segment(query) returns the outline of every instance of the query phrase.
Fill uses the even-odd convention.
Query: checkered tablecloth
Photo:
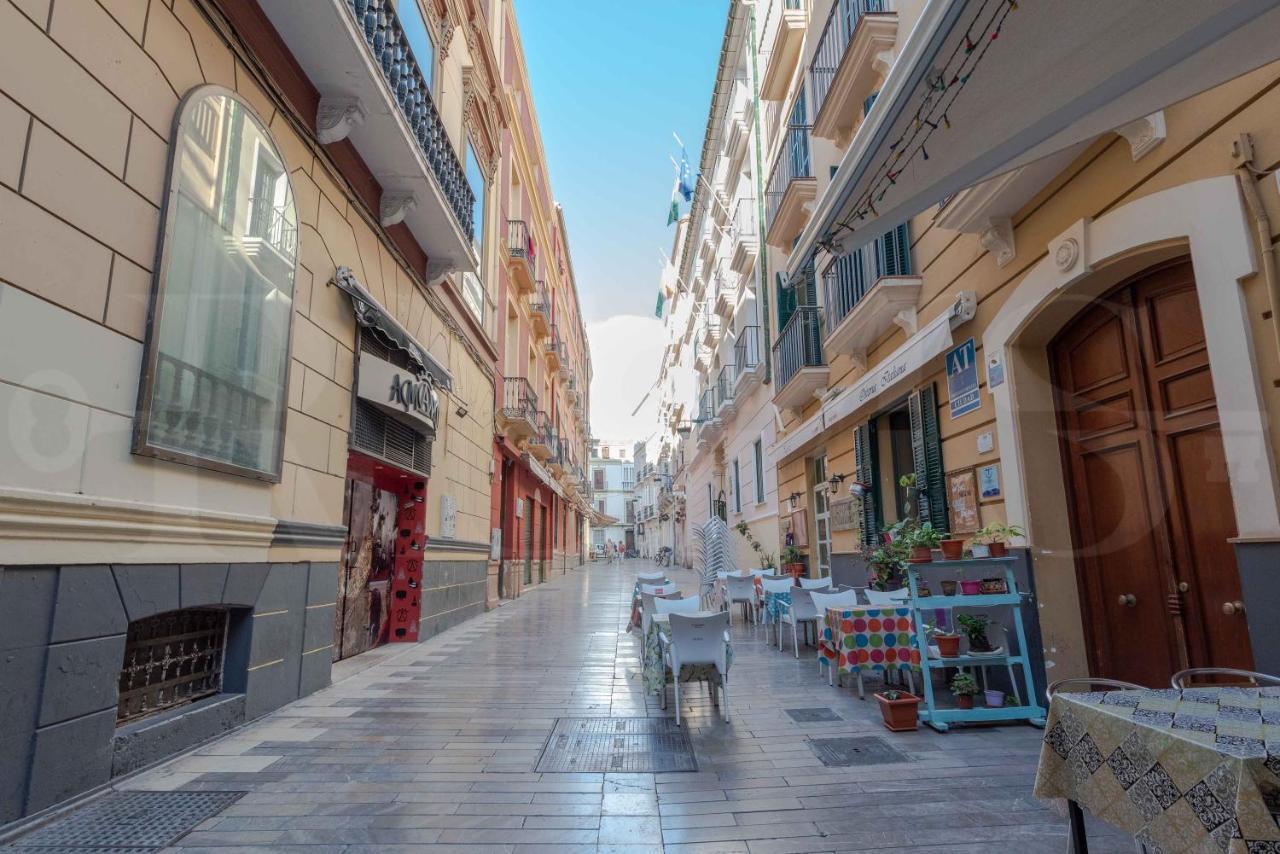
[[[1068,798],[1159,852],[1239,852],[1243,854],[1280,854],[1280,688],[1205,687],[1201,688],[1056,694],[1051,703],[1034,791],[1040,798]]]
[[[916,645],[914,621],[910,607],[860,607],[846,610],[829,609],[824,613],[818,653],[827,663],[836,665],[838,674],[856,674],[862,669],[879,671],[920,669],[920,654]]]

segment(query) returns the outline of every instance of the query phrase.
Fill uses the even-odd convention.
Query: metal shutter
[[[917,478],[916,483],[921,499],[920,515],[922,519],[930,521],[933,527],[940,531],[946,531],[948,522],[945,491],[945,479],[942,457],[936,395],[933,384],[929,384],[910,397],[909,404],[913,458]]]
[[[862,527],[861,538],[864,549],[871,550],[877,547],[878,535],[874,495],[876,482],[872,432],[869,424],[864,424],[854,428],[853,432],[855,463],[855,476],[858,481],[866,485],[868,489],[862,503]]]

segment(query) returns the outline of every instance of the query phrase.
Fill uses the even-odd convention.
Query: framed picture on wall
[[[829,505],[830,521],[830,527],[833,532],[856,531],[860,529],[862,515],[860,502],[853,497],[831,501]]]
[[[955,534],[974,533],[980,528],[980,520],[978,502],[977,480],[974,469],[971,468],[949,474],[947,479],[951,532]]]
[[[793,544],[796,548],[805,549],[809,546],[808,538],[807,513],[806,508],[801,508],[791,512],[791,531],[793,535]]]

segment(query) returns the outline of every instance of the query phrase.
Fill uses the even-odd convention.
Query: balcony
[[[761,360],[761,328],[757,325],[747,325],[740,330],[734,344],[736,373],[735,380],[735,397],[740,398],[759,384],[763,367]]]
[[[701,341],[706,346],[714,350],[721,337],[722,322],[720,317],[714,314],[708,313],[703,320],[703,324]]]
[[[556,370],[560,368],[562,356],[562,344],[559,336],[557,324],[552,323],[550,327],[544,349],[549,369]]]
[[[537,280],[529,297],[529,308],[532,328],[536,340],[547,337],[550,331],[552,310],[544,280]]]
[[[326,145],[348,139],[382,188],[381,217],[385,227],[404,222],[430,259],[434,270],[474,272],[480,263],[473,245],[474,198],[464,171],[391,0],[262,0],[260,7],[320,96],[316,119],[318,141]]]
[[[766,66],[760,85],[760,98],[769,101],[780,101],[785,97],[795,70],[803,42],[807,16],[803,0],[784,0],[781,16],[772,34]]]
[[[546,412],[538,410],[534,414],[534,429],[528,440],[527,448],[530,453],[541,461],[546,461],[558,444],[555,430]]]
[[[696,347],[694,363],[695,370],[702,374],[709,370],[713,351],[708,347],[700,343]]]
[[[508,267],[518,295],[533,293],[535,287],[536,249],[527,225],[523,220],[508,220],[507,226]]]
[[[498,414],[499,425],[513,442],[532,436],[536,428],[537,399],[528,380],[522,377],[508,377],[503,380],[503,404]]]
[[[836,0],[823,31],[809,71],[815,110],[813,132],[816,136],[834,141],[841,149],[847,146],[867,107],[869,98],[876,92],[893,61],[898,28],[898,13],[889,10],[889,0]]]
[[[819,308],[812,306],[800,306],[795,309],[773,346],[774,361],[777,379],[774,401],[779,408],[799,409],[812,400],[815,392],[825,388],[829,377],[829,369],[823,361]]]
[[[736,304],[738,288],[723,276],[717,276],[716,280],[714,309],[716,314],[727,323],[732,320]]]
[[[730,267],[733,271],[742,275],[748,275],[753,268],[759,249],[756,203],[755,198],[741,198],[736,204],[730,232],[732,236],[732,246],[730,260]]]
[[[712,445],[722,437],[723,431],[723,422],[716,414],[716,396],[715,387],[704,390],[699,397],[698,418],[700,425],[698,436],[698,443],[700,447]]]
[[[566,383],[573,378],[573,365],[569,353],[568,343],[562,340],[559,346],[559,357],[558,374],[560,379]]]
[[[783,135],[781,149],[770,174],[766,192],[766,211],[768,226],[765,239],[769,244],[788,252],[808,220],[816,195],[816,181],[813,176],[810,149],[810,125],[789,125]]]
[[[838,354],[851,355],[856,363],[865,368],[866,352],[896,324],[914,331],[916,306],[922,287],[922,278],[912,275],[907,227],[903,224],[870,244],[837,259],[828,267],[824,276],[825,347],[829,359]]]
[[[731,420],[736,413],[735,394],[735,365],[727,364],[721,368],[716,381],[715,389],[717,405],[717,416],[726,421]]]

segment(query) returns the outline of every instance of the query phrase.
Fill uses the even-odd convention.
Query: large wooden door
[[[333,655],[335,661],[360,653],[387,641],[390,584],[393,573],[397,514],[396,493],[380,489],[366,480],[348,477],[344,507],[347,536],[343,557],[339,570],[336,598]]]
[[[1070,496],[1077,568],[1084,595],[1086,629],[1094,674],[1155,686],[1167,685],[1170,674],[1186,666],[1253,666],[1243,614],[1224,612],[1224,605],[1240,600],[1240,584],[1230,539],[1237,531],[1197,293],[1190,263],[1183,261],[1151,271],[1118,289],[1073,320],[1050,346]]]

